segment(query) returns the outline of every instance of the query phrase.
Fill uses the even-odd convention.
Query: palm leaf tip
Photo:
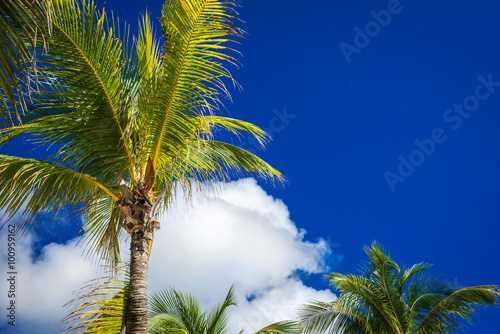
[[[303,327],[299,322],[287,320],[286,321],[282,321],[271,324],[255,332],[255,334],[298,334],[302,333]]]

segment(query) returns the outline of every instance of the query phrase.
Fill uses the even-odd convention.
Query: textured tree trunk
[[[126,327],[126,334],[148,334],[148,297],[147,290],[149,250],[149,242],[144,228],[135,228],[131,233],[131,245],[130,254],[131,258],[130,265],[130,290],[128,312]]]
[[[130,259],[130,283],[128,305],[126,324],[126,334],[148,334],[148,293],[147,288],[149,257],[149,246],[153,236],[153,232],[155,228],[160,228],[160,223],[154,218],[157,213],[165,195],[165,189],[160,193],[153,205],[151,195],[151,191],[154,185],[155,175],[153,164],[149,157],[144,172],[144,178],[138,184],[138,188],[133,190],[131,194],[126,183],[119,175],[117,175],[122,193],[122,198],[115,204],[125,221],[124,223],[120,223],[119,226],[125,229],[131,236]]]

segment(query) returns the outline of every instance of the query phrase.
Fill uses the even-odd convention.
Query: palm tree
[[[40,42],[36,46],[38,80],[36,89],[26,101],[26,111],[16,120],[14,110],[10,109],[0,120],[0,146],[19,136],[26,136],[36,144],[50,146],[54,152],[45,159],[31,159],[14,156],[0,155],[0,209],[6,212],[4,223],[21,213],[19,229],[25,232],[33,228],[42,228],[46,217],[59,217],[66,211],[61,208],[74,208],[73,219],[82,219],[89,252],[113,266],[119,261],[119,237],[126,233],[130,238],[130,297],[128,302],[127,333],[147,333],[147,286],[148,262],[155,228],[161,227],[156,218],[161,209],[167,211],[177,188],[184,188],[189,196],[190,188],[206,181],[224,181],[240,174],[248,172],[274,180],[282,180],[281,174],[258,157],[234,145],[216,140],[213,136],[222,129],[238,136],[245,132],[264,145],[268,135],[253,124],[217,115],[222,106],[222,97],[230,97],[224,82],[233,78],[225,66],[236,63],[231,46],[242,32],[237,26],[234,4],[223,0],[168,0],[163,7],[161,19],[163,45],[156,39],[147,13],[142,19],[137,38],[131,44],[127,28],[121,33],[119,21],[99,11],[91,0],[72,1],[50,0],[47,5],[52,15],[52,35],[49,51],[45,53]]]
[[[165,288],[152,294],[149,304],[150,313],[149,328],[149,334],[225,334],[229,332],[228,325],[230,317],[229,308],[237,305],[234,294],[234,285],[228,292],[224,300],[204,311],[197,298],[191,294],[180,292],[173,288]],[[94,280],[76,293],[80,296],[69,303],[80,303],[63,321],[67,326],[65,333],[75,332],[82,333],[89,333],[112,334],[122,333],[126,323],[127,311],[127,300],[129,296],[129,276],[126,268],[121,267],[119,277],[111,276]],[[259,330],[253,334],[300,334],[301,327],[299,323],[292,321],[281,321],[269,325]],[[238,334],[244,334],[245,330],[241,330]]]
[[[229,317],[228,308],[236,305],[234,294],[234,287],[231,287],[225,299],[220,303],[207,310],[203,311],[198,300],[193,295],[180,292],[174,289],[164,289],[152,295],[150,305],[150,320],[149,329],[151,334],[175,333],[196,334],[225,334],[229,331],[228,328]],[[300,331],[300,325],[292,321],[283,321],[271,324],[255,332],[255,334],[298,334]],[[240,334],[245,332],[241,329]]]
[[[463,328],[463,320],[471,323],[478,308],[497,304],[500,296],[500,287],[493,285],[487,285],[461,288],[451,282],[429,276],[422,276],[421,273],[431,265],[420,263],[407,268],[398,265],[378,243],[374,242],[371,247],[365,246],[365,251],[370,260],[362,267],[361,275],[344,275],[336,273],[326,276],[330,284],[341,292],[339,298],[332,303],[314,302],[302,308],[300,317],[303,324],[305,334],[326,333],[387,334],[391,333],[400,334],[431,334],[450,333]]]
[[[29,77],[28,64],[32,63],[32,55],[27,43],[34,44],[37,35],[48,37],[50,25],[50,16],[44,9],[40,1],[22,0],[1,0],[0,6],[0,46],[0,115],[5,114],[10,106],[15,106],[16,98],[22,98],[22,90],[29,87]]]

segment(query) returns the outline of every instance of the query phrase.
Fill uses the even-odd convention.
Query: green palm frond
[[[49,13],[43,5],[44,1],[18,0],[4,0],[0,2],[0,107],[0,115],[8,114],[11,106],[15,106],[17,100],[21,99],[21,107],[23,107],[22,103],[23,91],[29,91],[31,74],[29,70],[30,64],[36,61],[28,46],[36,43],[37,35],[41,39],[47,39],[50,32],[50,17]],[[21,114],[17,108],[14,113],[16,117]]]
[[[377,288],[377,291],[382,292],[381,297],[385,302],[381,304],[387,307],[380,308],[391,327],[398,333],[403,333],[407,327],[407,319],[405,315],[406,311],[406,304],[402,297],[395,288],[400,277],[402,270],[398,264],[391,258],[389,252],[385,250],[382,246],[375,242],[369,247],[365,247],[365,252],[370,259],[370,263],[367,268],[365,275],[371,278],[371,282],[374,282]]]
[[[150,317],[149,332],[156,334],[164,333],[187,334],[228,334],[228,323],[230,318],[229,309],[232,306],[236,306],[235,295],[235,289],[232,285],[223,301],[203,311],[198,300],[193,295],[186,293],[182,293],[174,289],[163,289],[153,294],[150,298]],[[281,321],[269,325],[255,332],[255,334],[299,334],[302,328],[300,324],[294,321]],[[244,333],[243,329],[240,333]]]
[[[445,334],[463,328],[465,322],[471,323],[478,307],[484,307],[498,304],[500,300],[500,288],[494,285],[459,288],[445,280],[420,274],[431,265],[420,263],[407,268],[398,265],[381,245],[375,242],[369,247],[364,247],[369,260],[362,268],[361,275],[343,275],[336,272],[326,276],[332,286],[341,292],[337,301],[330,303],[314,302],[304,306],[301,311],[300,318],[306,334],[331,333],[404,334]]]
[[[335,304],[335,311],[346,316],[350,316],[354,317],[359,321],[369,319],[376,319],[376,321],[365,322],[363,326],[380,332],[392,332],[397,333],[398,324],[394,324],[395,317],[390,306],[386,303],[388,299],[385,293],[377,287],[378,282],[373,282],[365,277],[352,275],[346,276],[339,274],[333,274],[327,277],[332,285],[342,292]]]
[[[318,333],[322,332],[327,333],[329,328],[332,324],[337,316],[337,313],[334,309],[335,302],[328,303],[319,301],[312,301],[307,304],[302,306],[299,311],[299,315],[298,319],[303,326],[305,334],[312,333]]]
[[[413,327],[422,321],[429,311],[437,301],[441,300],[443,296],[449,295],[458,288],[446,280],[430,276],[421,276],[416,280],[415,280],[408,285],[407,292],[408,314],[413,320]]]
[[[415,264],[409,268],[403,268],[403,270],[401,270],[400,275],[397,279],[396,281],[397,285],[397,290],[398,294],[402,295],[404,291],[404,289],[410,279],[411,279],[416,275],[432,266],[431,264],[419,263]]]
[[[255,125],[251,123],[227,117],[207,115],[209,116],[200,116],[197,118],[198,124],[196,127],[196,131],[203,135],[207,135],[208,139],[218,131],[226,131],[238,137],[242,136],[246,134],[253,138],[264,148],[271,138],[267,133]]]
[[[48,221],[60,221],[66,223],[80,223],[78,217],[82,217],[85,240],[89,254],[111,265],[116,264],[119,259],[119,237],[121,229],[118,225],[122,220],[115,208],[115,202],[118,198],[119,191],[116,185],[102,181],[92,176],[78,172],[56,163],[39,160],[0,155],[0,208],[5,208],[4,224],[17,214],[20,215],[18,224],[20,231],[26,232],[32,229],[42,231]],[[78,221],[69,221],[68,212],[65,208],[69,209],[70,216]]]
[[[186,156],[189,160],[187,161],[185,173],[194,179],[207,180],[217,180],[226,181],[231,179],[231,174],[244,175],[245,172],[252,172],[264,178],[271,177],[281,178],[281,173],[255,155],[237,146],[223,142],[212,140],[208,140],[200,143],[195,143],[187,147],[188,152]]]
[[[115,206],[115,201],[112,197],[107,197],[88,204],[82,212],[83,218],[82,227],[85,232],[83,236],[85,244],[87,249],[87,253],[90,257],[94,256],[102,261],[111,267],[116,266],[120,259],[120,239],[122,230],[119,224],[123,222]]]
[[[149,326],[150,332],[159,332],[166,331],[176,333],[182,333],[191,334],[200,333],[200,329],[209,326],[206,317],[207,313],[204,313],[198,300],[192,295],[188,293],[183,293],[173,289],[163,289],[151,295],[149,303],[150,305],[150,322]]]
[[[130,135],[135,107],[134,94],[137,95],[136,70],[137,62],[128,46],[128,33],[120,34],[118,21],[108,18],[105,13],[99,13],[92,1],[67,1],[51,0],[46,2],[47,10],[51,11],[52,25],[51,48],[46,54],[38,42],[35,51],[37,55],[37,88],[26,101],[26,108],[17,121],[12,119],[15,111],[10,110],[11,115],[0,119],[0,146],[21,135],[38,145],[49,145],[56,148],[55,152],[44,161],[2,156],[0,163],[0,179],[2,195],[0,207],[6,211],[10,220],[17,212],[24,215],[22,226],[27,229],[38,226],[47,215],[58,215],[67,206],[79,207],[75,214],[82,217],[89,253],[112,264],[119,260],[119,223],[123,220],[114,209],[115,201],[121,197],[116,174],[126,175],[127,180],[133,180],[132,148],[135,143]],[[45,215],[36,214],[44,211]]]
[[[116,172],[123,173],[132,167],[131,142],[126,139],[133,107],[133,75],[136,71],[134,58],[129,53],[128,47],[123,47],[127,42],[128,34],[121,34],[119,23],[108,18],[104,12],[100,14],[92,1],[70,1],[50,0],[49,5],[52,17],[52,35],[50,52],[43,53],[39,45],[36,51],[39,55],[37,59],[37,89],[26,106],[27,110],[20,118],[20,123],[26,123],[30,125],[21,129],[23,134],[30,134],[38,139],[35,143],[53,145],[59,148],[55,156],[58,162],[81,172],[91,174],[95,169],[95,164],[105,163],[107,168],[99,168],[99,173],[110,180]]]
[[[141,89],[156,88],[157,81],[161,76],[163,56],[162,57],[160,40],[156,39],[154,29],[148,13],[146,11],[139,23],[139,32],[137,40],[137,46],[136,48],[137,52],[139,75],[139,79],[142,80]],[[146,98],[152,95],[153,91],[146,90],[137,92],[141,95],[141,98]]]
[[[126,266],[111,270],[114,272],[118,270],[119,275],[110,274],[112,275],[93,280],[77,291],[78,297],[73,300],[69,303],[77,306],[69,313],[61,323],[67,328],[63,333],[83,333],[121,334],[125,327],[128,307],[129,289],[129,280],[128,271]]]
[[[415,333],[423,334],[430,333],[448,333],[456,329],[460,329],[463,327],[461,319],[465,319],[470,324],[473,320],[477,307],[484,307],[498,304],[500,297],[500,287],[491,285],[483,286],[467,287],[456,290],[447,295],[433,295],[434,298],[421,299],[419,308],[431,308],[416,329]],[[426,305],[422,305],[425,301]]]
[[[205,312],[205,320],[207,325],[206,329],[205,334],[225,334],[228,330],[229,315],[228,310],[230,306],[236,306],[235,287],[231,286],[224,300],[218,304],[213,306],[210,311]]]
[[[255,334],[300,334],[302,330],[302,326],[298,322],[294,321],[281,321],[269,325],[255,332]]]
[[[162,61],[162,72],[153,95],[140,105],[141,109],[142,123],[148,131],[143,154],[152,158],[154,168],[159,171],[163,170],[168,163],[168,153],[171,147],[185,146],[186,138],[194,139],[192,130],[197,121],[197,116],[212,114],[222,106],[220,96],[230,96],[222,79],[232,80],[232,76],[224,66],[237,61],[227,53],[232,51],[229,44],[243,32],[234,24],[236,14],[232,3],[213,0],[167,0],[164,6],[161,21],[165,43]]]
[[[43,215],[35,215],[40,212],[45,212],[49,215],[57,216],[63,207],[74,206],[91,203],[94,199],[109,196],[116,197],[108,185],[88,175],[77,172],[60,165],[40,160],[0,155],[0,208],[5,208],[8,219],[20,212],[23,217],[19,226],[21,231],[37,226],[43,221]]]
[[[375,333],[366,328],[367,323],[364,315],[354,307],[347,311],[340,311],[335,308],[336,302],[327,303],[318,301],[312,301],[312,302],[301,307],[299,314],[299,320],[302,325],[303,331],[304,334],[317,333],[339,333],[354,334]]]
[[[173,182],[180,183],[188,198],[194,183],[198,185],[202,182],[229,181],[234,177],[240,177],[250,175],[256,175],[274,182],[283,182],[284,178],[281,173],[256,155],[235,145],[215,140],[213,138],[217,132],[221,131],[238,136],[250,136],[263,146],[268,142],[269,138],[267,134],[258,127],[250,123],[230,118],[219,116],[207,116],[197,116],[192,133],[198,134],[194,139],[186,139],[182,145],[177,146],[171,145],[168,151],[162,153],[163,158],[166,163],[165,168],[157,173],[158,193],[162,188],[174,189]],[[175,193],[171,191],[165,200],[166,205]],[[168,204],[163,207],[168,208]]]

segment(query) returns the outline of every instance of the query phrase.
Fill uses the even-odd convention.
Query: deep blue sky
[[[335,252],[344,258],[331,269],[344,273],[355,273],[358,265],[365,259],[362,247],[376,239],[387,246],[398,260],[409,265],[418,262],[434,263],[433,272],[465,285],[500,284],[499,234],[500,160],[497,155],[500,150],[500,23],[498,16],[500,5],[496,1],[352,0],[318,1],[310,2],[290,0],[243,0],[240,12],[244,28],[248,33],[241,46],[243,67],[232,72],[244,89],[241,93],[234,91],[234,103],[226,105],[233,116],[253,122],[274,132],[274,142],[260,155],[285,174],[289,181],[285,187],[273,188],[271,184],[261,183],[271,195],[283,199],[297,225],[307,230],[309,239],[324,238],[331,242]],[[399,159],[422,158],[415,140],[428,142],[434,132],[441,132],[433,152],[401,182],[396,182],[392,190],[384,175],[387,171],[398,174]],[[106,7],[135,26],[139,14],[146,10],[146,1],[108,0]],[[480,312],[477,325],[466,333],[498,333],[498,309]],[[389,9],[392,17],[383,16],[385,27],[375,24],[373,12]],[[154,18],[159,16],[162,1],[147,1],[147,6]],[[470,116],[464,108],[463,117],[449,108],[469,102]],[[355,36],[369,27],[369,41]],[[494,83],[480,88],[479,76]],[[321,289],[322,280],[314,279],[309,282]],[[353,49],[347,58],[341,47]],[[277,117],[286,113],[285,123]]]

